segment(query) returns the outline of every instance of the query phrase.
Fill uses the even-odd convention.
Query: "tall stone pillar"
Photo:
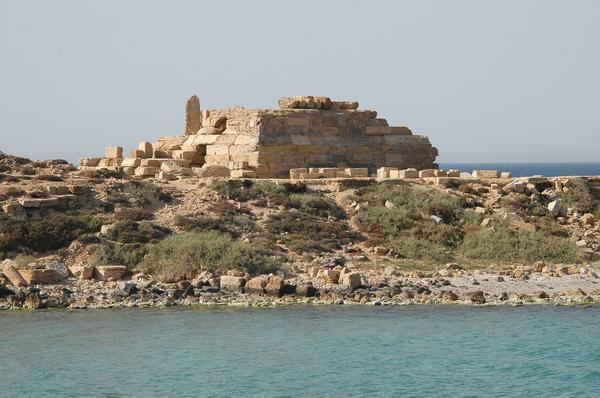
[[[202,121],[200,106],[199,98],[195,95],[188,99],[186,106],[186,118],[185,135],[192,135],[196,134],[201,127],[201,119]]]

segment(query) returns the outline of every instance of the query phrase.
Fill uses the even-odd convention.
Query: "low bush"
[[[302,212],[283,212],[285,213],[271,215],[266,223],[266,230],[277,238],[281,240],[293,251],[297,253],[302,253],[306,251],[313,252],[329,252],[333,250],[341,249],[343,245],[346,245],[360,239],[360,235],[350,229],[349,225],[345,221],[335,220],[327,220]]]
[[[10,218],[0,218],[0,250],[5,252],[17,250],[23,248],[41,252],[58,249],[66,246],[78,237],[87,233],[93,233],[99,231],[103,221],[91,215],[75,213],[69,213],[65,214],[51,211],[39,219],[29,219],[25,221],[21,221]]]
[[[472,259],[511,262],[531,262],[539,260],[568,263],[578,261],[576,246],[566,239],[554,236],[542,231],[532,232],[511,229],[507,226],[500,223],[492,229],[486,229],[467,235],[459,249],[464,256]]]
[[[152,247],[143,264],[148,271],[167,280],[191,279],[199,272],[205,270],[228,269],[241,269],[251,274],[257,274],[273,272],[280,268],[284,260],[276,251],[274,246],[270,246],[260,243],[246,243],[233,240],[229,235],[214,231],[189,232],[169,237]]]
[[[169,235],[171,231],[169,229],[147,221],[138,222],[132,221],[121,221],[116,223],[107,234],[108,238],[113,241],[123,243],[155,243]]]
[[[122,244],[105,241],[94,249],[91,261],[93,265],[124,265],[131,269],[141,262],[148,251],[148,245],[135,243],[133,244]]]
[[[162,191],[161,188],[150,182],[146,181],[129,181],[124,183],[118,183],[112,186],[108,191],[109,197],[108,201],[112,203],[127,203],[136,206],[143,207],[143,206],[159,202],[170,202],[172,199],[170,195]]]

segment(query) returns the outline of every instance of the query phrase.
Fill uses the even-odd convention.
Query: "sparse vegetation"
[[[133,221],[119,221],[110,230],[107,235],[108,238],[113,241],[123,243],[155,243],[169,235],[171,231],[167,228],[161,226],[148,221],[137,222]]]
[[[101,244],[96,246],[93,252],[92,264],[97,265],[124,265],[130,268],[132,268],[141,262],[148,251],[148,245],[135,243],[131,244],[122,244],[110,242],[104,242]]]
[[[103,221],[92,215],[80,213],[62,213],[51,211],[39,219],[29,219],[25,221],[21,221],[8,218],[0,218],[0,252],[17,251],[23,249],[27,249],[39,252],[54,250],[64,247],[81,235],[99,231]]]
[[[170,237],[153,246],[143,264],[148,271],[165,279],[174,281],[186,278],[192,278],[199,272],[203,270],[228,269],[240,269],[251,274],[267,273],[275,271],[281,267],[284,259],[276,251],[275,246],[266,245],[261,242],[246,243],[233,240],[229,235],[214,231],[188,232]]]

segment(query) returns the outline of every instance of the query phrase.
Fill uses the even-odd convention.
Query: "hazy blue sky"
[[[248,107],[275,107],[279,96],[304,95],[326,95],[336,99],[357,99],[363,109],[375,109],[392,124],[408,126],[416,132],[426,134],[440,151],[440,161],[597,161],[600,145],[600,1],[503,0],[405,1],[89,1],[0,1],[0,150],[33,158],[64,158],[73,161],[82,156],[100,155],[105,145],[122,145],[128,150],[140,141],[183,132],[185,100],[194,93],[200,97],[202,108],[241,105]]]

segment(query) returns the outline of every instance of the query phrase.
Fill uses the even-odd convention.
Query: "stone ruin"
[[[161,172],[177,171],[202,177],[277,178],[367,177],[376,173],[378,168],[387,167],[398,169],[438,169],[435,159],[439,153],[426,136],[414,135],[408,127],[390,127],[385,119],[377,117],[377,111],[359,110],[358,102],[344,101],[333,101],[329,98],[308,96],[279,98],[279,109],[248,109],[241,107],[201,110],[198,97],[194,96],[187,101],[185,134],[161,138],[155,142],[143,142],[125,158],[121,147],[107,147],[104,158],[81,158],[81,168],[104,168],[121,170],[130,175],[153,177]]]

